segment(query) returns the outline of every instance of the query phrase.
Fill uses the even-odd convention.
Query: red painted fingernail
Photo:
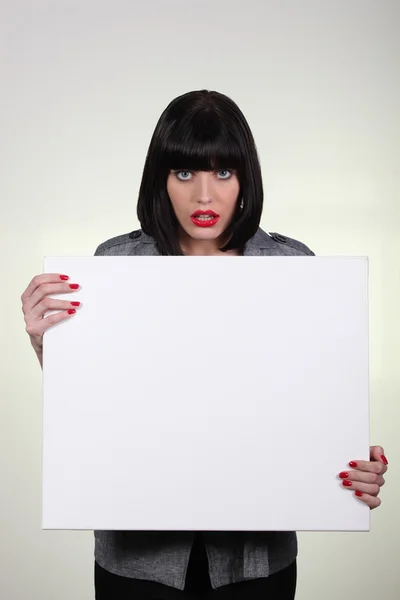
[[[344,480],[343,482],[343,486],[347,487],[351,487],[352,486],[352,482],[348,480]]]
[[[339,475],[340,478],[343,479],[347,479],[349,475],[348,472],[341,472]]]
[[[355,495],[358,497],[362,497],[363,495],[363,493],[357,490],[356,492],[355,490]]]
[[[72,289],[77,289],[79,288],[79,284],[71,284],[68,286]]]
[[[68,312],[69,315],[75,314],[76,312],[76,310],[74,309],[69,309]]]
[[[358,464],[357,466],[357,462],[353,461],[350,461],[349,464],[349,466],[353,468],[357,468]]]
[[[66,275],[60,275],[60,279],[64,281],[68,280],[70,278]]]
[[[381,455],[381,459],[385,465],[388,465],[388,461],[386,457],[384,456],[386,455]]]
[[[81,303],[77,301],[75,301],[71,302],[72,307],[73,306],[77,306],[76,307],[80,306]]]

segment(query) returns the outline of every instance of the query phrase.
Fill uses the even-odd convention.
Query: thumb
[[[387,458],[386,460],[384,449],[380,446],[371,446],[370,451],[370,460],[373,461],[382,462],[387,465],[388,463]]]

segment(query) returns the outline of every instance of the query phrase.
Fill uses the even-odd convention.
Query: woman
[[[267,234],[259,228],[263,203],[262,177],[254,140],[245,117],[233,101],[222,94],[203,90],[185,94],[172,101],[160,117],[152,138],[145,163],[138,201],[138,217],[143,229],[107,240],[97,248],[96,255],[205,255],[222,257],[229,255],[314,255],[304,244],[278,234]],[[95,532],[95,584],[97,600],[124,600],[130,598],[247,598],[293,599],[295,594],[297,542],[294,532],[180,532],[107,532]],[[79,288],[79,284],[69,283],[68,275],[44,274],[34,278],[22,296],[27,331],[40,362],[42,358],[42,337],[47,328],[76,314],[79,303],[48,299],[49,294],[70,293]],[[357,498],[373,509],[380,504],[379,493],[387,463],[382,447],[371,447],[371,461],[350,461],[348,471],[340,473],[344,490],[353,490]],[[61,311],[44,317],[48,309]]]

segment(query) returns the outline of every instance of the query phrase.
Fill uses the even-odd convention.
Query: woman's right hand
[[[68,283],[69,277],[65,275],[55,274],[42,274],[34,277],[24,292],[21,297],[22,305],[26,326],[26,330],[30,337],[31,343],[36,353],[40,363],[42,365],[43,338],[44,332],[54,325],[73,316],[76,312],[76,308],[80,306],[80,302],[59,300],[54,299],[47,297],[50,295],[64,293],[71,293],[76,291],[80,288],[78,284]],[[61,311],[44,317],[45,312],[53,310]]]

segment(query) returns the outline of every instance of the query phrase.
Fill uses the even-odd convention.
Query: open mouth
[[[190,218],[193,223],[197,226],[202,227],[210,227],[216,224],[219,220],[220,216],[213,211],[209,210],[205,211],[201,211],[199,210],[192,214]]]

